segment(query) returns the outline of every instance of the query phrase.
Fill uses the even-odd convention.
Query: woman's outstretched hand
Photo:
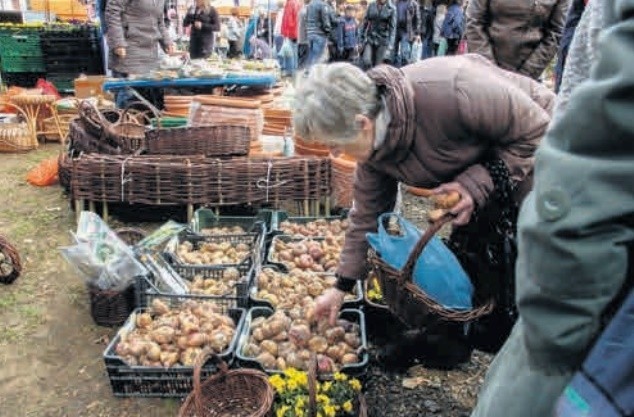
[[[460,200],[451,208],[447,211],[456,217],[452,222],[453,225],[458,226],[463,226],[468,223],[475,208],[475,204],[473,198],[463,185],[457,182],[448,182],[432,190],[432,195],[447,194],[451,192],[456,192],[460,194]]]
[[[344,300],[345,293],[334,287],[329,289],[316,299],[315,314],[315,318],[319,320],[326,317],[331,325],[335,324],[340,310]]]

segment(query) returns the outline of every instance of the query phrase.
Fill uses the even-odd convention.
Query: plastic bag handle
[[[423,234],[410,254],[402,270],[401,276],[403,277],[404,282],[411,282],[413,279],[413,273],[415,265],[423,250],[436,233],[441,229],[443,225],[455,218],[455,216],[449,213],[446,213],[436,221],[432,222]]]

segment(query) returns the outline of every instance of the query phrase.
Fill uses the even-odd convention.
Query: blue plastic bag
[[[438,237],[434,236],[426,246],[416,263],[413,280],[427,295],[446,308],[456,310],[470,310],[472,306],[473,285],[455,256]],[[366,234],[368,242],[386,263],[401,271],[409,256],[422,234],[415,226],[405,219],[393,213],[385,213],[378,218],[378,232]],[[390,235],[385,228],[385,223],[391,216],[398,220],[401,235]]]

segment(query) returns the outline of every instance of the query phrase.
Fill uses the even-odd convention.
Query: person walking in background
[[[421,4],[420,8],[421,20],[421,30],[423,45],[422,59],[428,58],[434,56],[433,40],[434,26],[436,11],[436,6],[432,0],[424,0]]]
[[[472,417],[611,416],[632,416],[631,380],[633,363],[622,360],[606,364],[596,380],[613,380],[609,367],[618,365],[620,376],[629,376],[629,383],[623,385],[622,394],[603,392],[589,398],[566,388],[574,374],[578,371],[595,341],[634,286],[634,204],[632,189],[634,173],[634,125],[631,120],[634,96],[634,0],[590,0],[582,19],[593,5],[598,6],[605,24],[597,49],[601,51],[592,67],[591,76],[575,89],[563,114],[554,118],[536,156],[535,187],[523,205],[518,227],[519,249],[516,283],[519,319],[510,337],[489,368]],[[555,414],[555,404],[562,395],[573,400],[576,406],[568,408],[569,413]],[[611,361],[620,348],[633,349],[628,343],[620,342],[605,351],[605,361]],[[620,412],[613,409],[608,401],[600,401],[606,394],[611,397],[612,404],[621,403]],[[624,327],[624,334],[631,334],[632,327]]]
[[[270,35],[272,30],[270,22],[269,16],[264,9],[258,9],[258,15],[256,31],[256,37],[260,40],[266,42],[268,45],[272,39],[268,36]]]
[[[287,0],[284,9],[284,15],[281,28],[281,33],[290,50],[290,55],[284,59],[285,63],[285,71],[287,76],[293,76],[297,68],[298,54],[298,34],[299,30],[298,26],[299,16],[301,8],[300,2],[297,0]]]
[[[337,29],[337,44],[336,42],[338,58],[341,61],[346,61],[351,62],[355,59],[358,49],[358,26],[355,17],[355,7],[349,4],[345,6],[345,13],[343,17],[341,17]]]
[[[332,12],[330,6],[323,0],[311,0],[306,9],[306,29],[308,45],[308,56],[306,66],[306,72],[324,57],[328,42],[328,38],[332,30]]]
[[[240,20],[239,15],[239,10],[236,6],[231,9],[231,15],[227,21],[227,38],[229,45],[229,49],[227,55],[228,58],[233,59],[238,58],[241,54],[239,42],[242,36],[243,32],[243,26]]]
[[[435,56],[439,55],[439,50],[441,43],[446,41],[441,34],[442,27],[445,19],[447,8],[445,4],[439,4],[436,9],[436,15],[434,19],[433,32],[432,43],[433,41],[433,55]]]
[[[210,4],[210,0],[196,0],[195,6],[192,6],[188,11],[183,22],[183,27],[190,27],[190,37],[189,52],[192,59],[208,58],[213,53],[215,33],[220,30],[220,20],[216,9]]]
[[[392,58],[393,46],[395,42],[396,35],[397,15],[396,7],[389,0],[377,0],[374,2],[370,3],[362,24],[360,30],[360,41],[363,50],[362,55],[363,66],[368,69],[385,62],[391,62]]]
[[[447,42],[447,48],[446,55],[455,55],[464,32],[464,14],[460,0],[450,0],[440,32],[441,37]]]
[[[358,26],[362,23],[367,11],[368,5],[368,1],[366,0],[361,0],[358,4],[355,16],[357,21]]]
[[[394,60],[394,64],[398,67],[410,64],[411,52],[411,44],[420,39],[421,31],[421,25],[420,8],[417,0],[396,0],[397,20],[397,25],[394,49],[395,53]]]
[[[467,20],[466,35],[469,53],[477,53],[484,56],[502,68],[538,79],[546,67],[555,56],[562,33],[568,8],[569,0],[538,0],[534,1],[512,0],[470,0],[467,10]]]
[[[105,10],[105,18],[108,29],[107,38],[109,49],[109,58],[108,63],[114,78],[125,78],[133,74],[146,74],[153,70],[158,69],[160,64],[159,53],[159,45],[168,53],[173,53],[175,49],[174,44],[168,33],[164,20],[164,0],[139,0],[132,2],[125,0],[108,0]],[[124,88],[116,93],[116,103],[119,108],[124,108],[132,97]],[[162,108],[162,93],[155,89],[148,89],[143,93],[156,105]]]
[[[558,50],[557,57],[557,62],[555,68],[555,92],[557,93],[560,87],[568,53],[569,48],[572,42],[575,32],[585,8],[588,0],[572,0],[572,3],[569,9],[566,20]]]
[[[306,28],[306,19],[307,7],[311,0],[304,0],[303,4],[300,10],[298,17],[298,52],[297,69],[304,69],[306,66],[308,55],[308,40]]]
[[[273,40],[276,54],[279,53],[282,46],[284,40],[284,36],[282,34],[282,25],[284,17],[285,9],[285,0],[278,0],[277,5],[277,12],[275,18],[273,33]]]

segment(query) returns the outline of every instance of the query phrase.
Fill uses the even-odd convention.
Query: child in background
[[[340,19],[337,28],[337,39],[336,43],[338,60],[352,62],[354,59],[358,50],[358,27],[355,15],[355,7],[349,4],[345,6],[344,14]]]
[[[219,32],[217,36],[217,51],[219,56],[224,60],[227,56],[229,48],[228,35],[228,28],[226,23],[221,23]]]
[[[229,46],[227,57],[231,59],[238,58],[241,54],[241,49],[239,43],[242,36],[243,26],[239,18],[239,9],[235,7],[231,9],[231,16],[228,18],[226,27],[227,29],[227,38]]]
[[[439,49],[442,39],[441,32],[443,23],[445,19],[447,10],[447,6],[443,4],[439,4],[436,9],[436,16],[434,20],[433,35],[432,39],[433,45],[433,54],[434,56],[438,55]]]

